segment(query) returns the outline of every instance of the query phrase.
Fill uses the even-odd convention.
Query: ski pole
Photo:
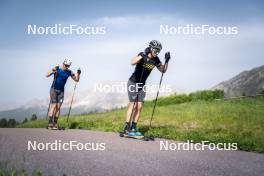
[[[159,85],[155,100],[153,108],[151,117],[150,122],[148,129],[149,130],[150,130],[152,122],[154,115],[155,110],[158,97],[159,93],[159,91],[162,81],[164,73],[163,71],[161,76]],[[154,141],[155,140],[154,136],[150,135],[151,136],[145,136],[144,140],[147,141]]]
[[[73,101],[74,97],[77,84],[77,81],[75,84],[73,93],[70,106],[67,117],[67,122],[69,128],[69,118],[70,114]]]
[[[50,101],[48,107],[48,108],[46,116],[46,120],[48,120],[48,116],[50,108]]]
[[[165,72],[162,72],[160,80],[158,89],[154,103],[154,104],[151,117],[150,121],[149,128],[151,128],[152,122],[154,115],[155,110],[157,101],[159,94],[159,92],[161,85],[164,73]]]
[[[153,119],[156,106],[158,97],[159,96],[159,92],[161,85],[164,73],[164,72],[163,70],[161,76],[158,89],[154,103],[154,104],[151,117],[149,127],[149,128],[153,127],[150,125],[152,125],[152,121]],[[165,63],[164,68],[165,68],[167,64],[168,67],[168,63],[170,59],[170,52],[166,52],[168,53],[165,53]]]
[[[57,71],[59,67],[59,65],[57,65],[55,66],[56,72],[54,73],[54,77],[53,82],[51,87],[54,89],[55,84],[57,77]],[[51,104],[49,100],[49,103],[48,108],[46,116],[46,120],[48,120],[48,116],[50,108],[50,104]]]

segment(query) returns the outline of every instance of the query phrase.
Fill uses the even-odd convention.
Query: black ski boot
[[[53,130],[58,130],[58,126],[57,121],[58,123],[58,117],[54,117],[53,129],[52,127]]]
[[[127,135],[130,131],[130,124],[131,123],[127,122],[126,121],[125,126],[122,132],[119,133],[120,137],[124,137],[124,135]]]
[[[47,129],[52,129],[54,125],[53,121],[53,117],[51,116],[49,116],[49,120],[48,124]]]

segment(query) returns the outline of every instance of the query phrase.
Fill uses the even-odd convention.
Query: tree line
[[[25,118],[22,122],[19,122],[12,118],[7,120],[6,118],[2,118],[0,121],[0,128],[15,128],[18,124],[25,123],[29,121],[32,121],[37,120],[37,115],[35,114],[31,114],[33,115],[29,118]]]

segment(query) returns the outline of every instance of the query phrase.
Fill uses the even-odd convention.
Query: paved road
[[[166,141],[161,139],[156,139],[156,141],[148,142],[124,138],[120,138],[116,133],[110,133],[81,130],[51,131],[44,129],[0,129],[0,161],[7,161],[9,165],[21,169],[25,169],[29,172],[36,170],[41,170],[46,175],[80,175],[85,176],[92,175],[112,175],[116,176],[123,175],[129,176],[130,175],[176,175],[183,176],[188,175],[203,176],[207,175],[214,176],[222,175],[243,176],[261,176],[264,172],[264,154],[260,154],[240,151],[211,151],[207,150],[203,151],[160,151],[160,141]],[[71,151],[62,151],[46,150],[36,151],[28,150],[28,141],[35,141],[39,144],[40,148],[44,146],[38,143],[48,143],[53,142],[56,140],[63,144],[72,141],[76,141],[83,144],[88,143],[98,144],[105,143],[98,147],[94,145],[94,149],[103,149],[105,146],[105,150],[83,150],[79,151],[75,148]]]

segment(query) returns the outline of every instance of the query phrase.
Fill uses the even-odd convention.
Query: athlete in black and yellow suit
[[[136,134],[134,135],[143,135],[139,132],[138,132],[136,127],[137,125],[138,120],[139,120],[142,107],[144,101],[145,95],[146,94],[143,88],[147,79],[154,67],[157,67],[160,72],[166,72],[168,64],[162,64],[159,58],[158,57],[159,52],[161,51],[162,47],[161,43],[155,40],[154,40],[150,42],[149,47],[144,50],[146,51],[140,53],[132,59],[131,63],[132,65],[136,65],[134,73],[130,77],[127,85],[129,101],[127,113],[126,118],[126,122],[124,130],[124,133],[130,133],[132,132]]]

